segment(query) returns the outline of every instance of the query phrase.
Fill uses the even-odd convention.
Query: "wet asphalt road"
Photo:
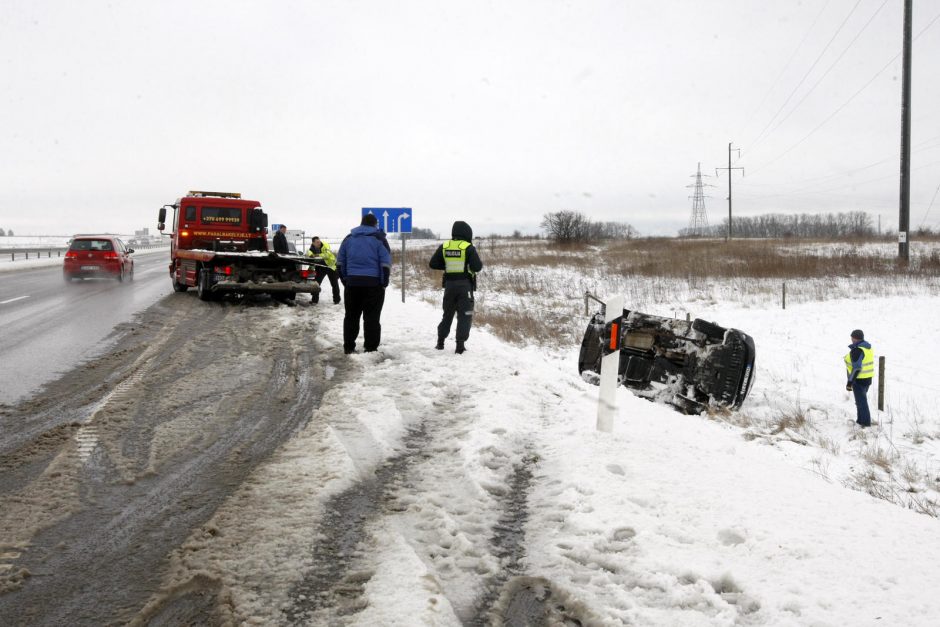
[[[128,321],[136,314],[173,291],[167,273],[168,251],[161,251],[135,256],[135,281],[122,283],[107,279],[85,280],[68,284],[63,281],[61,266],[25,269],[0,273],[0,404],[12,404],[30,395],[79,363],[99,354],[109,345],[107,339],[116,325]]]

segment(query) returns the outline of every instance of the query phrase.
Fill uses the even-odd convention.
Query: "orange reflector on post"
[[[619,328],[617,322],[612,322],[611,325],[609,348],[612,352],[618,350],[619,346],[619,336],[618,332]]]

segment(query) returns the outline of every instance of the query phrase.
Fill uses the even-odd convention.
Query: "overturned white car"
[[[638,396],[669,404],[684,413],[697,414],[712,406],[738,409],[750,391],[754,378],[755,345],[752,337],[736,329],[725,328],[701,319],[688,321],[665,318],[624,309],[622,317],[613,324],[605,324],[603,313],[596,313],[587,327],[580,351],[578,369],[585,380],[596,385],[599,381],[601,358],[612,350],[620,350],[618,381]]]

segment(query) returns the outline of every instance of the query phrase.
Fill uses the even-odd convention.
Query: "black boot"
[[[455,354],[463,354],[465,351],[465,346],[464,341],[457,340],[456,345]]]
[[[443,350],[444,348],[444,339],[442,338],[438,338],[437,343],[435,347],[438,350]]]

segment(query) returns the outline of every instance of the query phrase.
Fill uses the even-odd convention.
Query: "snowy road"
[[[135,254],[135,281],[121,284],[112,280],[89,280],[67,284],[63,281],[61,263],[50,267],[30,267],[24,264],[22,271],[6,266],[0,274],[0,382],[0,403],[11,403],[25,397],[82,361],[100,354],[107,338],[116,325],[129,321],[134,314],[145,309],[172,291],[167,274],[167,251],[162,250],[149,254]]]
[[[307,423],[318,403],[329,362],[313,360],[304,343],[282,338],[277,306],[269,301],[251,305],[207,305],[191,294],[172,294],[119,331],[115,347],[73,369],[26,402],[0,410],[0,624],[102,624],[128,621],[158,588],[166,556],[206,521],[254,468]],[[313,329],[294,324],[290,333],[312,334]],[[182,609],[198,622],[199,608]]]

